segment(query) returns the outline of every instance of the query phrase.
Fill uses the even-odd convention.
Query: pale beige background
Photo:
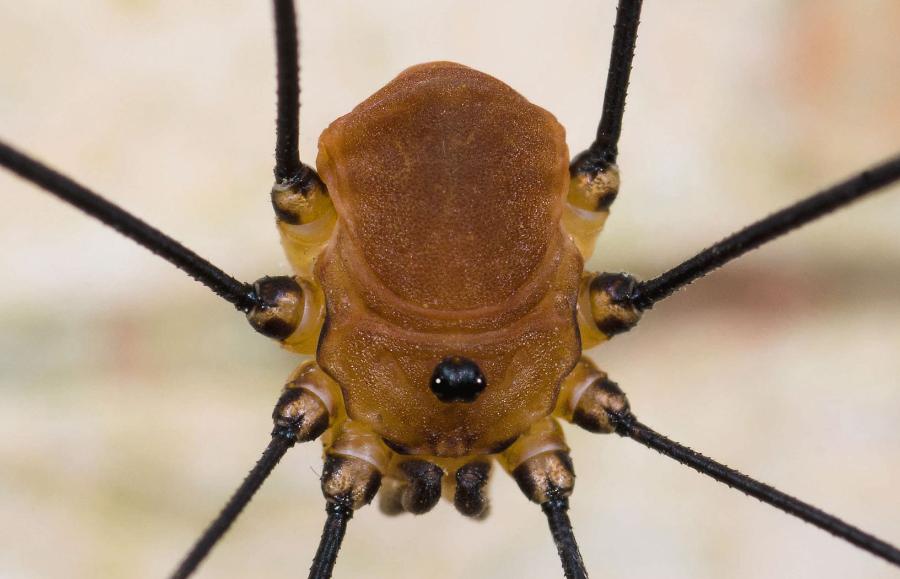
[[[235,487],[267,441],[270,410],[282,381],[298,361],[254,334],[233,310],[162,261],[30,186],[0,172],[0,578],[163,578]],[[890,190],[730,266],[647,314],[642,327],[591,354],[626,388],[640,417],[658,429],[899,544],[900,535],[900,187]],[[650,276],[742,225],[900,149],[900,5],[894,0],[647,1],[622,144],[623,189],[593,267]],[[286,271],[268,206],[274,102],[270,9],[264,1],[0,0],[0,136],[71,174],[244,279]],[[559,117],[575,150],[589,143],[598,115],[614,12],[613,1],[373,2],[301,2],[303,45],[302,157],[312,162],[318,132],[409,64],[436,59],[453,59],[495,75]],[[572,514],[588,565],[596,578],[896,577],[895,569],[824,534],[622,439],[570,432],[579,478]],[[387,519],[370,507],[353,520],[336,577],[561,577],[543,517],[502,474],[493,482],[494,515],[482,524],[462,519],[445,503],[426,517]],[[198,577],[305,577],[323,516],[318,486],[319,448],[294,449]]]

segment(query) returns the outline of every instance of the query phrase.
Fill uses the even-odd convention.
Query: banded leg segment
[[[562,217],[563,228],[572,239],[585,261],[589,260],[593,254],[597,238],[603,227],[609,214],[610,208],[618,194],[620,181],[618,168],[613,164],[594,174],[585,172],[572,172],[569,189]]]
[[[273,0],[277,70],[277,106],[274,183],[271,199],[283,245],[296,277],[283,276],[261,278],[254,286],[257,292],[267,296],[247,312],[248,320],[257,331],[280,342],[289,349],[302,354],[314,354],[324,317],[324,297],[313,276],[312,265],[330,236],[336,220],[334,208],[323,183],[314,170],[301,162],[299,155],[299,49],[296,8],[293,0]]]
[[[253,307],[247,314],[248,321],[255,330],[280,342],[284,347],[297,353],[310,355],[315,354],[319,336],[324,323],[325,313],[324,295],[318,283],[310,278],[283,276],[261,278],[254,285],[254,290],[259,297],[259,304]]]
[[[613,416],[630,412],[630,406],[627,398],[615,382],[611,381],[605,372],[597,368],[595,363],[583,356],[569,375],[565,378],[557,404],[556,415],[591,432],[598,433],[613,433],[617,427]]]
[[[514,478],[523,492],[531,501],[540,504],[545,514],[567,579],[587,579],[588,575],[575,539],[568,513],[568,499],[574,488],[575,474],[561,428],[555,419],[548,417],[535,424],[531,429],[500,455],[499,461]]]
[[[331,429],[325,439],[326,455],[321,482],[321,488],[326,500],[327,518],[316,554],[309,575],[310,579],[330,579],[349,522],[355,511],[369,503],[379,490],[383,475],[386,471],[393,455],[377,435],[361,424],[353,421],[343,421]]]
[[[272,203],[277,219],[277,226],[286,255],[295,273],[307,279],[313,279],[313,265],[330,238],[337,220],[335,209],[323,183],[316,177],[316,181],[305,184],[301,183],[275,184],[272,190]]]
[[[339,385],[312,360],[300,365],[291,375],[273,412],[273,418],[277,428],[289,429],[298,441],[312,440],[319,437],[329,428],[344,418],[343,400]]]
[[[620,273],[602,273],[600,274],[584,274],[582,278],[577,305],[577,316],[583,349],[588,349],[634,327],[641,318],[642,311],[627,299],[622,297],[632,295],[637,284],[636,280],[628,274]]]
[[[586,262],[594,252],[597,237],[605,224],[611,206],[619,193],[620,175],[616,163],[628,84],[635,50],[642,0],[619,0],[602,113],[595,140],[589,148],[575,157],[570,166],[571,181],[563,216],[563,227],[573,240]],[[641,311],[624,297],[634,294],[636,281],[626,274],[598,274],[583,277],[578,306],[578,319],[583,348],[587,349],[632,328],[640,318]]]
[[[550,416],[536,423],[512,445],[499,456],[499,461],[506,471],[511,474],[525,495],[535,503],[542,504],[553,498],[568,497],[574,488],[574,471],[562,430],[558,422]]]

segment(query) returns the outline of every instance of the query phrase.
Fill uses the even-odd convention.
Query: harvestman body
[[[300,354],[316,354],[317,364],[301,365],[278,412],[285,421],[298,421],[306,439],[327,433],[324,488],[332,501],[350,494],[355,509],[371,499],[380,479],[387,479],[384,508],[425,512],[440,498],[443,472],[450,478],[444,490],[466,515],[480,516],[487,506],[482,490],[494,454],[538,503],[569,495],[574,477],[560,428],[549,414],[598,422],[606,413],[591,390],[611,387],[586,360],[574,374],[584,340],[590,346],[637,321],[637,309],[611,306],[607,286],[618,277],[582,277],[583,256],[575,245],[591,248],[615,190],[578,179],[570,186],[568,153],[562,128],[552,116],[492,77],[454,63],[440,62],[412,67],[323,132],[317,164],[322,180],[301,193],[277,186],[273,196],[284,246],[297,274],[294,280],[271,278],[258,283],[258,292],[280,305],[250,311],[250,322]],[[591,195],[601,197],[585,210],[565,198],[582,202]],[[466,473],[480,472],[474,489]],[[310,199],[319,207],[306,212]]]
[[[644,311],[686,284],[753,248],[899,179],[899,156],[749,226],[657,278],[639,283],[626,274],[589,274],[582,271],[618,191],[617,146],[642,2],[620,1],[602,118],[595,143],[570,163],[563,130],[554,117],[496,79],[456,63],[436,62],[411,67],[331,126],[320,137],[316,172],[300,163],[297,147],[299,101],[295,15],[292,0],[274,0],[279,78],[279,112],[273,204],[282,241],[295,275],[263,278],[252,286],[239,282],[168,237],[72,181],[0,142],[0,164],[109,224],[181,268],[245,312],[254,328],[294,352],[316,356],[293,372],[275,409],[272,441],[258,464],[173,575],[188,577],[225,532],[290,446],[321,437],[326,451],[322,482],[329,517],[309,577],[330,578],[349,518],[378,494],[384,513],[427,513],[444,495],[464,515],[477,518],[487,515],[486,484],[495,459],[546,514],[567,578],[587,577],[567,514],[575,474],[557,418],[593,431],[629,437],[900,566],[900,550],[833,517],[673,442],[635,420],[623,392],[580,352],[636,325]]]

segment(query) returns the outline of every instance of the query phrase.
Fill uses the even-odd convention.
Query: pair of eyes
[[[430,381],[430,388],[440,401],[446,403],[457,402],[472,403],[485,388],[487,384],[486,380],[478,365],[470,359],[458,356],[446,357],[436,365]]]

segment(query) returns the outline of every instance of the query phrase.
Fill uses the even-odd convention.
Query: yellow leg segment
[[[606,373],[596,367],[589,359],[582,357],[570,374],[564,380],[557,404],[555,415],[594,433],[612,433],[615,429],[609,418],[609,413],[620,413],[629,409],[628,400],[617,384],[609,379]]]
[[[586,273],[582,276],[577,303],[577,319],[582,342],[582,349],[586,350],[634,327],[641,318],[642,312],[626,299],[621,298],[633,290],[636,281],[630,275],[618,273],[614,274],[605,273],[599,274]]]
[[[525,495],[533,502],[543,504],[549,500],[570,496],[574,488],[574,470],[560,425],[554,418],[548,417],[536,423],[527,433],[523,435],[508,449],[497,458],[504,469],[512,475]]]
[[[312,280],[301,277],[278,276],[262,278],[256,282],[254,289],[260,300],[262,305],[253,308],[247,315],[248,321],[259,332],[281,342],[284,347],[297,353],[310,355],[315,354],[325,315],[325,304],[324,295],[318,283]]]
[[[295,184],[285,186],[276,184],[272,191],[272,202],[277,218],[277,225],[286,254],[296,274],[306,279],[313,279],[313,266],[320,253],[330,238],[337,219],[332,201],[321,181],[315,178],[305,190],[300,188]]]
[[[596,240],[608,216],[610,206],[618,193],[620,181],[618,169],[614,164],[593,176],[585,173],[577,173],[572,176],[562,219],[565,231],[571,236],[585,261],[589,260],[594,251]]]
[[[331,427],[345,419],[344,409],[339,386],[313,362],[309,361],[302,364],[293,372],[285,386],[273,413],[273,419],[277,429],[284,429],[292,434],[298,442],[310,441],[320,437]]]
[[[321,480],[322,491],[328,501],[342,503],[355,511],[370,502],[378,491],[384,474],[387,470],[393,455],[392,451],[385,446],[380,437],[359,422],[348,420],[336,425],[327,432],[323,440],[325,447],[325,463]]]
[[[578,248],[585,262],[589,260],[595,249],[597,238],[609,214],[610,206],[618,194],[620,179],[617,166],[611,165],[596,173],[574,173],[571,178],[562,220],[564,229]],[[634,326],[640,317],[641,312],[617,299],[617,292],[627,291],[629,283],[634,283],[633,279],[623,274],[595,274],[585,273],[582,279],[578,301],[577,314],[583,349],[588,349]]]

